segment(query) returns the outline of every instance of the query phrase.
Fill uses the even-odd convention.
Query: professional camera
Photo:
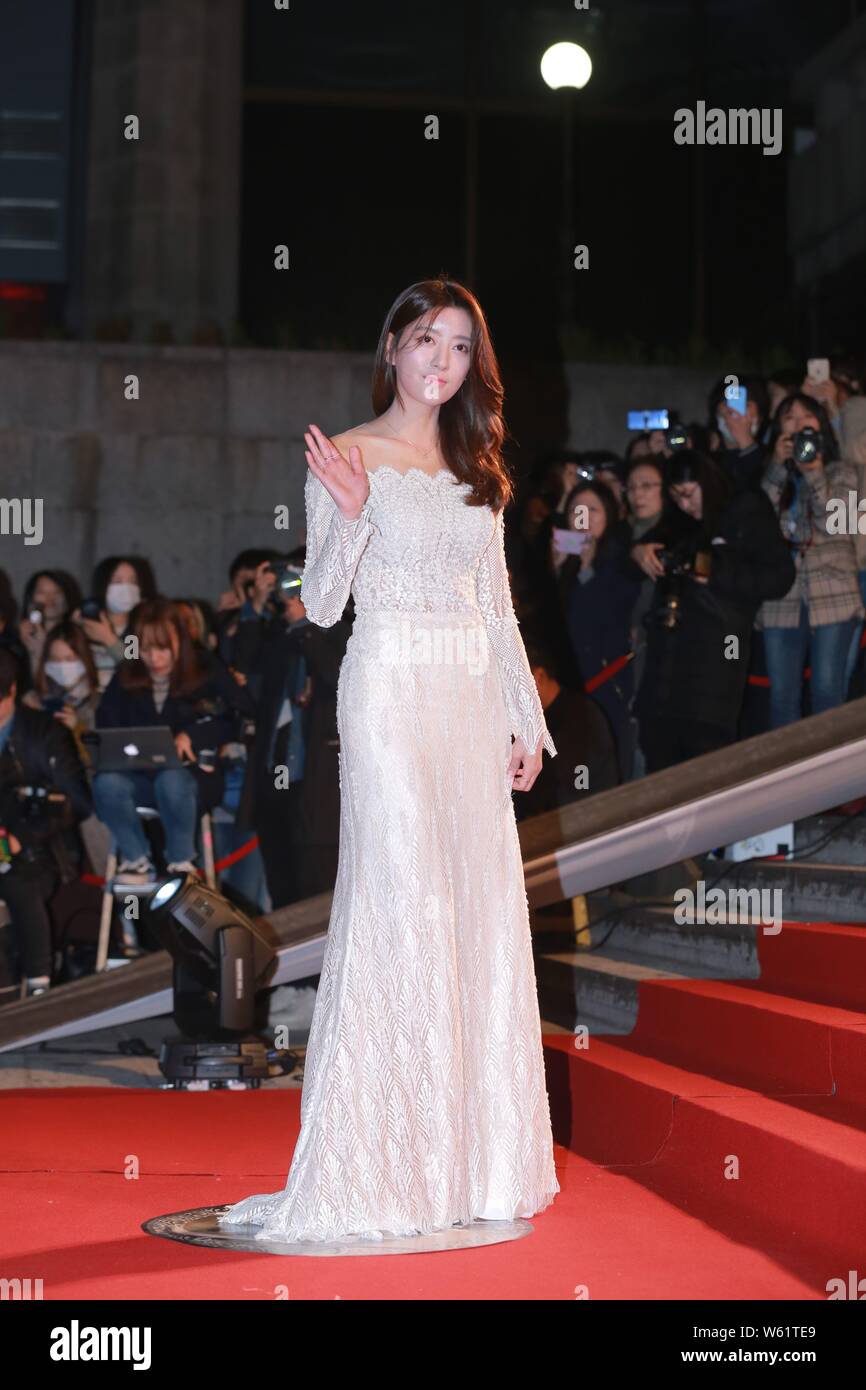
[[[681,620],[683,593],[687,577],[694,572],[695,556],[693,545],[683,543],[673,548],[666,548],[655,552],[664,569],[664,577],[659,580],[657,593],[661,601],[653,605],[643,620],[647,626],[671,630],[676,628]]]
[[[821,433],[813,427],[805,427],[792,436],[792,460],[797,464],[810,464],[814,462],[821,450]]]
[[[9,829],[31,844],[44,842],[51,839],[68,825],[70,808],[66,794],[43,786],[21,785],[7,788],[3,801],[2,816]]]
[[[284,599],[293,597],[301,598],[301,571],[288,557],[282,560],[275,561],[267,566],[267,572],[272,573],[275,577],[276,582],[273,590],[268,599],[272,606],[279,607]]]

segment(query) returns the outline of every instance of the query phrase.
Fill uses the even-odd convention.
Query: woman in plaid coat
[[[811,713],[819,713],[844,703],[847,693],[847,658],[853,636],[863,622],[864,610],[859,591],[854,536],[840,518],[849,516],[850,497],[857,498],[857,474],[852,464],[839,460],[836,440],[822,404],[799,392],[786,397],[777,408],[768,444],[770,458],[761,483],[774,505],[797,567],[794,584],[783,598],[765,602],[759,612],[770,684],[770,719],[773,729],[800,719],[803,673],[808,658],[811,669]],[[806,427],[818,431],[818,455],[807,463],[794,461],[794,437]]]

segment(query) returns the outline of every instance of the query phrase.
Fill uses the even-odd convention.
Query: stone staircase
[[[673,894],[665,893],[666,902],[639,900],[617,888],[587,896],[589,926],[576,933],[569,904],[533,918],[533,936],[543,1032],[571,1032],[580,1023],[596,1034],[629,1035],[636,1026],[641,982],[700,980],[755,980],[759,978],[758,936],[760,924],[683,925],[674,920]],[[826,814],[799,822],[795,829],[795,851],[801,862],[752,860],[735,862],[704,856],[689,863],[697,876],[724,889],[779,891],[785,921],[866,924],[866,818]],[[680,881],[684,887],[693,883],[684,868]]]

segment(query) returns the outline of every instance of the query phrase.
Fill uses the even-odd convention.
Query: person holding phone
[[[857,491],[858,479],[854,463],[842,462],[827,412],[816,398],[797,392],[781,402],[775,415],[768,445],[770,456],[762,484],[776,511],[783,534],[791,550],[795,568],[794,580],[785,595],[764,603],[759,614],[770,681],[770,722],[773,729],[801,718],[803,673],[808,658],[811,667],[810,708],[813,714],[837,707],[846,700],[851,647],[866,613],[859,590],[854,536],[837,532],[827,505],[834,497],[843,500],[847,512],[849,491]]]
[[[28,653],[31,670],[35,671],[42,656],[47,632],[68,616],[81,604],[81,593],[77,580],[62,570],[44,570],[32,575],[25,588],[22,603],[22,619],[19,629],[20,638]]]
[[[720,434],[721,446],[716,456],[723,468],[731,474],[736,486],[759,488],[765,461],[765,451],[761,441],[765,432],[769,409],[769,398],[765,381],[762,377],[750,375],[736,377],[731,381],[729,376],[716,382],[710,394],[708,405],[710,420]]]
[[[841,435],[843,428],[843,408],[848,401],[862,394],[862,374],[860,368],[848,361],[838,359],[812,358],[807,361],[806,374],[799,388],[802,393],[811,397],[824,406],[833,429],[837,436]]]
[[[123,638],[128,628],[131,614],[140,601],[156,597],[156,584],[150,563],[142,555],[108,556],[96,566],[93,577],[93,593],[73,615],[80,623],[91,645],[101,690],[106,689],[123,657]]]

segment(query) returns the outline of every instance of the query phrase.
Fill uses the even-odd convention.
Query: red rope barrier
[[[591,693],[619,672],[632,659],[635,653],[629,652],[603,667],[596,675],[584,682],[584,690],[587,694]]]

